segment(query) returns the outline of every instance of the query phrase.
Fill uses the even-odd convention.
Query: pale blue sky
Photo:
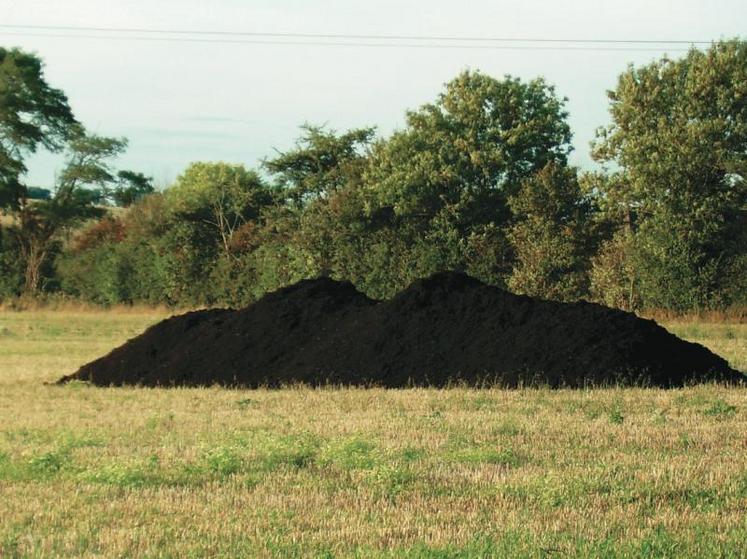
[[[543,75],[568,101],[575,148],[573,163],[589,167],[589,143],[597,126],[607,123],[606,93],[629,62],[642,65],[667,52],[676,57],[675,46],[652,51],[454,50],[134,41],[130,40],[20,36],[18,30],[0,29],[0,44],[36,51],[46,62],[47,81],[65,91],[77,116],[89,129],[101,134],[128,137],[131,146],[119,165],[150,174],[162,185],[172,181],[191,160],[223,160],[255,166],[261,158],[292,146],[302,122],[325,123],[338,130],[375,124],[383,135],[402,125],[405,110],[433,100],[446,82],[466,67],[497,76],[511,74],[526,79]],[[708,40],[745,35],[747,4],[744,0],[509,1],[385,0],[211,0],[0,0],[2,24],[53,25],[351,34],[490,36],[546,38]],[[30,183],[49,186],[60,163],[58,158],[42,155],[30,159]]]

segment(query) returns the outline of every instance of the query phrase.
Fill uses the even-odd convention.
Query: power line
[[[115,40],[130,41],[230,44],[297,46],[343,47],[378,48],[445,49],[535,51],[583,51],[602,52],[606,51],[623,52],[638,51],[649,52],[662,50],[655,47],[626,47],[542,45],[474,44],[417,43],[385,42],[379,43],[352,41],[319,41],[284,40],[218,39],[175,37],[113,36],[78,34],[30,33],[2,32],[0,36],[34,37],[72,39]],[[686,52],[688,49],[676,48],[669,48],[667,52]]]
[[[362,41],[424,41],[517,43],[596,44],[623,44],[680,45],[711,44],[711,41],[695,40],[649,39],[624,39],[550,38],[524,37],[458,36],[400,35],[376,34],[340,34],[318,33],[263,32],[245,31],[168,29],[146,28],[129,28],[81,26],[38,25],[0,24],[0,28],[15,29],[76,32],[161,34],[176,35],[220,36],[281,38],[286,39],[300,39]]]

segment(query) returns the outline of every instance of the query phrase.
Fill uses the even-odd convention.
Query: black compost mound
[[[357,291],[352,284],[324,278],[303,281],[268,295],[242,310],[211,310],[192,312],[164,320],[105,356],[81,367],[76,373],[58,381],[83,380],[98,385],[189,386],[219,385],[242,387],[276,387],[299,382],[314,386],[330,384],[380,386],[386,387],[468,385],[576,387],[614,385],[676,386],[705,381],[740,382],[745,378],[728,366],[727,362],[700,345],[681,340],[653,322],[625,312],[586,302],[560,303],[515,295],[459,273],[443,273],[418,281],[388,301],[374,301]]]

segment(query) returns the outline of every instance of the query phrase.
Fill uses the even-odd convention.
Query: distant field
[[[76,383],[61,387],[44,385],[115,346],[166,315],[161,311],[136,310],[128,312],[36,311],[0,313],[0,557],[242,557],[747,557],[747,389],[706,386],[677,390],[618,389],[571,391],[290,389],[283,391],[243,391],[216,389],[99,389]],[[676,322],[666,324],[676,334],[708,346],[741,370],[747,370],[747,324]]]

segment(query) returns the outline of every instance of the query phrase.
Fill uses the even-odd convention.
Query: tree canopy
[[[319,197],[326,197],[348,185],[352,177],[359,177],[366,162],[367,150],[374,136],[374,128],[354,129],[338,135],[335,131],[326,130],[322,127],[306,124],[301,127],[302,134],[294,149],[284,152],[279,152],[276,157],[264,160],[264,167],[275,176],[285,195],[299,205],[303,205]]]
[[[731,277],[728,271],[738,253],[744,251],[743,241],[747,207],[747,43],[737,40],[716,43],[705,52],[693,49],[683,58],[676,60],[666,58],[639,68],[631,67],[619,77],[617,88],[609,93],[612,124],[601,132],[592,154],[601,162],[614,163],[619,169],[616,180],[604,181],[600,192],[609,210],[633,226],[638,237],[637,252],[641,288],[647,291],[647,298],[662,306],[687,307],[705,305],[716,296],[721,278]]]
[[[132,193],[133,186],[147,190],[145,177],[131,172],[117,175],[110,162],[127,148],[127,140],[88,134],[74,117],[64,93],[50,86],[45,80],[42,61],[35,55],[16,49],[0,49],[0,206],[11,213],[10,238],[16,243],[24,270],[24,292],[36,292],[40,286],[42,266],[55,250],[59,235],[64,230],[103,213],[96,205],[113,199],[113,194]],[[39,188],[30,188],[25,183],[25,158],[40,146],[55,153],[65,149],[65,163],[51,194],[41,196]]]
[[[367,177],[370,184],[375,185],[376,197],[381,205],[390,205],[398,215],[434,215],[446,206],[469,206],[471,220],[484,210],[499,215],[507,197],[518,189],[521,181],[551,162],[564,163],[571,149],[570,142],[571,136],[563,100],[557,97],[553,88],[539,78],[526,83],[509,76],[501,80],[476,72],[464,72],[447,84],[445,90],[436,101],[406,115],[407,127],[375,146]]]
[[[24,196],[25,188],[22,184],[22,176],[26,171],[25,158],[40,146],[54,152],[62,150],[66,142],[75,132],[78,126],[65,95],[61,90],[51,87],[45,80],[42,61],[35,55],[16,49],[7,49],[0,47],[0,207],[18,207],[20,199]]]
[[[467,70],[448,82],[434,100],[406,113],[404,127],[386,136],[367,126],[341,131],[305,123],[294,146],[265,160],[256,171],[234,162],[192,162],[172,184],[157,192],[144,174],[115,168],[114,159],[126,150],[127,140],[88,134],[74,119],[63,93],[45,84],[39,58],[16,50],[2,50],[0,70],[0,199],[6,214],[0,233],[0,297],[22,291],[58,291],[102,303],[138,301],[179,305],[242,305],[288,283],[320,275],[349,280],[372,297],[386,298],[416,279],[443,270],[462,270],[488,283],[533,296],[571,301],[586,298],[627,309],[654,308],[689,310],[747,304],[747,45],[741,40],[715,42],[710,48],[625,69],[609,95],[611,124],[599,131],[592,153],[601,166],[584,172],[568,164],[572,144],[565,99],[541,78],[495,77]],[[66,152],[66,164],[53,188],[46,190],[24,185],[25,157],[39,147]],[[127,207],[111,211],[111,204]]]

